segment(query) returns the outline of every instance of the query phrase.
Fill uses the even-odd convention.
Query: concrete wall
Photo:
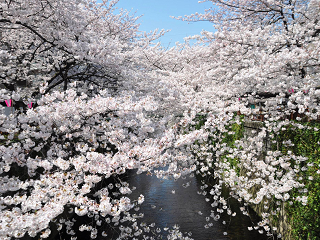
[[[281,209],[278,218],[279,220],[276,222],[271,219],[270,218],[271,225],[277,227],[278,231],[276,231],[282,235],[282,239],[287,240],[292,239],[291,237],[291,233],[290,218],[286,213],[284,204],[283,202],[280,206]],[[245,140],[247,138],[256,136],[259,132],[263,126],[263,122],[257,121],[252,121],[246,120],[244,124],[244,135]],[[262,200],[260,204],[256,205],[250,204],[250,206],[259,216],[263,215],[261,214],[266,211],[264,208],[264,203],[263,205],[264,200]],[[263,152],[271,150],[271,144],[270,139],[266,138],[264,141]],[[240,175],[246,175],[246,171],[244,168],[240,170]],[[256,194],[259,190],[259,188],[255,188],[257,189],[252,189],[251,194]],[[263,159],[263,155],[258,158]]]

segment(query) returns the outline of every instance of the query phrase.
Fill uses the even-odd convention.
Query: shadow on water
[[[166,227],[171,227],[176,224],[180,226],[180,231],[187,237],[189,232],[193,234],[190,237],[196,240],[218,240],[223,239],[240,240],[261,240],[268,239],[265,235],[260,234],[256,231],[249,231],[247,227],[252,225],[252,221],[256,222],[260,218],[252,211],[250,214],[251,219],[243,214],[239,211],[236,216],[232,218],[231,224],[222,225],[222,220],[227,222],[231,219],[224,215],[219,221],[215,221],[209,216],[214,209],[211,205],[211,201],[206,201],[205,198],[210,198],[209,193],[205,196],[201,194],[201,185],[200,180],[193,176],[187,175],[184,180],[182,177],[177,180],[163,180],[159,179],[155,176],[151,176],[144,173],[139,175],[132,171],[129,175],[128,181],[131,186],[135,186],[136,190],[130,196],[131,199],[137,199],[140,194],[144,194],[145,202],[141,205],[140,212],[144,213],[143,221],[149,224],[154,223],[158,227],[162,229]],[[232,210],[239,209],[240,206],[237,200],[233,199],[230,202]],[[224,189],[222,194],[227,194],[228,189]],[[227,229],[228,236],[223,235]]]
[[[210,222],[206,222],[206,217],[209,217],[211,213],[211,208],[210,204],[205,202],[204,196],[197,194],[197,190],[199,190],[199,185],[196,178],[187,176],[185,179],[171,180],[163,180],[159,179],[155,176],[150,176],[146,174],[142,174],[138,175],[134,174],[130,174],[129,181],[130,185],[135,186],[136,190],[132,193],[130,198],[135,199],[141,194],[143,194],[145,198],[145,202],[141,205],[140,211],[144,213],[143,221],[147,223],[155,223],[156,226],[162,229],[169,228],[177,224],[184,236],[188,236],[194,239],[218,239],[230,239],[223,235],[223,229],[218,222],[214,222],[212,227],[208,228],[203,227]],[[162,231],[162,233],[166,239],[166,233]]]
[[[188,175],[177,180],[170,179],[166,180],[159,179],[146,173],[138,174],[132,170],[123,175],[122,180],[128,182],[131,187],[137,187],[128,197],[132,200],[137,200],[141,193],[145,197],[145,201],[141,204],[140,209],[132,210],[132,214],[138,215],[143,213],[144,217],[138,219],[137,222],[140,227],[142,222],[149,226],[154,226],[149,233],[144,233],[135,239],[144,239],[143,234],[154,237],[156,239],[167,239],[168,232],[166,228],[172,229],[174,225],[178,225],[180,230],[184,237],[188,236],[195,240],[263,240],[268,239],[265,235],[261,235],[256,231],[248,231],[248,226],[252,226],[251,218],[254,222],[258,222],[258,218],[254,213],[250,213],[251,219],[238,211],[236,216],[232,218],[231,224],[228,224],[229,220],[229,215],[223,216],[219,221],[215,221],[210,215],[214,209],[211,205],[212,201],[204,198],[210,198],[209,194],[203,196],[201,189],[201,180],[193,175]],[[67,214],[70,207],[66,207],[66,211],[61,216],[73,225],[69,228],[76,231],[77,240],[91,239],[88,231],[79,232],[79,226],[83,224],[95,225],[96,219],[87,216],[80,217],[73,213]],[[99,232],[104,230],[109,236],[104,237],[99,234],[95,239],[99,240],[106,239],[110,240],[117,239],[120,233],[119,228],[102,220],[102,224],[99,228]],[[59,232],[55,231],[56,225],[52,223],[53,234],[47,239],[51,240],[58,239],[62,240],[71,239],[71,235],[65,233],[69,231],[67,226]],[[235,211],[240,205],[236,199],[230,200],[231,208]],[[30,238],[25,235],[24,240],[34,239],[39,239],[39,235],[35,238]],[[228,190],[223,188],[223,195],[228,195]],[[225,226],[221,223],[224,221],[228,222]],[[161,228],[161,232],[153,231]],[[223,235],[226,230],[228,235]],[[209,186],[208,192],[211,190]]]

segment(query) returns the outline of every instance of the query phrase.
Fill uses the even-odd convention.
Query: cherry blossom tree
[[[63,214],[66,210],[80,216],[93,216],[96,221],[92,226],[82,226],[67,233],[74,236],[75,231],[91,231],[91,238],[96,238],[97,232],[96,226],[100,226],[102,221],[112,221],[116,226],[120,222],[132,222],[131,230],[120,228],[122,237],[140,236],[142,230],[135,225],[136,217],[129,213],[130,209],[142,203],[144,199],[142,195],[134,202],[124,195],[132,193],[128,183],[120,180],[111,194],[109,180],[135,168],[139,173],[172,163],[170,171],[158,173],[159,177],[164,175],[173,174],[177,177],[192,170],[194,165],[176,163],[192,161],[178,149],[184,149],[183,138],[179,137],[177,127],[167,129],[168,115],[159,116],[155,111],[158,109],[165,110],[156,100],[166,94],[166,87],[164,83],[156,94],[149,90],[158,86],[150,64],[141,60],[149,50],[149,43],[163,32],[139,35],[135,17],[122,10],[114,14],[116,1],[103,1],[102,5],[91,1],[68,1],[60,0],[46,1],[27,1],[5,1],[0,4],[1,51],[1,81],[6,88],[1,90],[0,99],[3,101],[11,99],[17,102],[21,99],[32,98],[40,93],[36,108],[30,108],[24,113],[15,113],[8,116],[1,115],[1,169],[0,173],[1,189],[1,222],[0,235],[2,239],[20,238],[25,236],[47,238],[52,232],[52,225],[59,230],[63,221],[70,227],[70,221],[64,221]],[[17,88],[18,82],[25,81],[28,90]],[[117,92],[113,91],[108,83],[115,83]],[[173,234],[180,234],[178,230],[173,230]],[[197,133],[192,139],[198,139]]]
[[[142,48],[148,46],[148,43],[161,34],[154,33],[149,35],[142,35],[138,31],[137,17],[132,16],[124,10],[119,10],[119,13],[114,13],[117,1],[102,1],[101,5],[90,1],[75,1],[71,2],[59,1],[3,1],[0,6],[1,12],[0,18],[1,38],[0,46],[2,63],[1,68],[1,82],[12,90],[16,90],[17,84],[23,81],[28,88],[28,95],[37,96],[41,85],[47,85],[43,93],[47,93],[52,89],[59,87],[60,89],[67,90],[70,83],[78,80],[78,86],[86,90],[90,85],[96,89],[109,88],[116,88],[126,77],[131,75],[130,71],[136,68],[134,59],[137,45]]]
[[[77,215],[82,216],[88,213],[103,217],[109,215],[114,217],[119,216],[121,212],[126,212],[134,206],[127,197],[115,198],[108,193],[108,187],[97,189],[96,185],[113,175],[120,175],[128,169],[138,168],[143,172],[165,163],[165,157],[159,154],[168,147],[167,138],[173,134],[164,135],[160,140],[153,140],[147,137],[149,133],[154,131],[155,126],[143,117],[143,110],[152,111],[156,109],[156,104],[147,98],[139,102],[134,102],[129,98],[125,97],[117,99],[105,96],[105,91],[95,98],[89,99],[85,94],[77,98],[75,90],[68,90],[65,94],[56,92],[52,95],[46,95],[39,100],[40,106],[35,110],[31,109],[25,114],[20,114],[17,121],[11,117],[3,119],[1,130],[11,133],[1,147],[1,181],[2,204],[1,221],[8,223],[1,226],[1,237],[22,237],[27,231],[30,236],[36,236],[38,232],[43,231],[43,237],[51,230],[42,231],[49,227],[49,223],[63,213],[65,206],[71,206]],[[123,181],[118,190],[123,194],[131,191]],[[19,141],[15,143],[11,142],[18,130]],[[111,119],[106,120],[105,114],[110,112],[107,116]]]
[[[274,140],[276,135],[290,126],[301,129],[308,128],[300,123],[288,121],[289,116],[296,116],[295,121],[317,121],[319,114],[319,92],[318,88],[319,66],[319,1],[228,1],[212,0],[214,7],[201,14],[197,14],[178,18],[188,21],[212,21],[217,33],[203,32],[202,36],[193,36],[200,41],[194,49],[198,49],[198,54],[194,54],[190,51],[190,58],[196,59],[178,73],[172,73],[171,79],[179,79],[174,84],[179,85],[183,81],[189,101],[188,105],[191,109],[188,124],[194,125],[194,129],[200,127],[194,120],[197,115],[205,116],[206,120],[201,127],[209,132],[209,138],[214,140],[206,143],[198,144],[192,147],[202,161],[198,162],[201,168],[199,173],[213,175],[230,188],[232,195],[240,201],[245,200],[245,204],[254,205],[264,203],[266,211],[262,214],[263,220],[254,228],[271,235],[273,230],[270,226],[272,211],[268,208],[274,203],[278,206],[274,208],[279,212],[287,201],[300,201],[305,206],[308,197],[304,195],[293,199],[290,190],[298,188],[302,193],[308,191],[297,177],[296,172],[305,171],[305,157],[291,152],[284,153],[265,147],[266,138]],[[231,146],[227,145],[228,136],[236,134],[231,126],[243,122],[239,115],[249,118],[253,114],[259,114],[264,121],[261,128],[256,134],[238,139]],[[227,207],[225,200],[220,198],[219,186],[211,191],[217,200],[215,205],[219,207],[218,215],[225,211],[232,213]],[[251,109],[250,105],[260,102],[264,102],[257,109]],[[247,208],[243,206],[242,211],[247,214]],[[313,162],[308,162],[308,166],[312,166]]]
[[[36,109],[29,109],[24,113],[7,116],[0,115],[1,147],[0,197],[1,221],[0,236],[5,239],[27,236],[44,238],[50,235],[52,225],[60,229],[62,214],[66,209],[80,216],[95,216],[93,226],[81,226],[74,231],[91,231],[91,238],[96,238],[101,221],[119,223],[132,222],[129,228],[121,226],[122,238],[139,236],[144,233],[135,222],[137,218],[129,213],[130,209],[144,201],[143,195],[133,203],[126,195],[132,191],[127,182],[119,180],[114,195],[106,183],[114,176],[118,176],[130,169],[137,169],[138,173],[149,171],[160,177],[171,175],[175,178],[192,171],[204,176],[209,175],[220,180],[210,191],[205,191],[204,195],[212,195],[214,210],[210,219],[218,220],[223,212],[234,217],[235,213],[221,195],[222,183],[231,189],[231,196],[245,202],[240,210],[248,215],[247,204],[256,205],[263,202],[266,210],[255,228],[270,235],[278,229],[270,228],[269,205],[276,204],[275,215],[280,211],[280,205],[290,200],[306,204],[308,198],[303,194],[295,199],[290,197],[290,190],[305,188],[294,173],[301,170],[300,163],[308,160],[303,156],[264,148],[266,137],[273,138],[290,124],[296,128],[305,128],[298,122],[292,123],[286,117],[294,112],[299,113],[301,119],[316,120],[319,114],[319,93],[318,87],[319,63],[319,1],[212,1],[218,8],[209,9],[204,13],[182,18],[189,21],[207,20],[212,22],[217,30],[215,34],[203,32],[196,45],[182,44],[167,50],[149,44],[163,32],[140,36],[135,18],[123,10],[115,13],[116,1],[103,1],[100,5],[93,1],[39,0],[16,1],[6,0],[0,4],[1,52],[0,78],[6,89],[0,91],[0,100],[30,98],[40,94]],[[239,138],[229,146],[226,141],[236,132],[231,126],[240,125],[253,114],[261,114],[265,120],[261,129],[255,135]],[[257,109],[250,109],[250,104],[264,97],[270,97]],[[19,81],[30,85],[31,92],[24,93],[16,86]],[[168,164],[168,170],[155,169]],[[115,84],[116,91],[112,91],[110,83]],[[180,233],[173,231],[177,238]]]
[[[316,84],[315,79],[318,71],[319,63],[316,56],[319,42],[319,32],[318,28],[319,8],[318,1],[211,1],[215,4],[215,8],[210,9],[204,14],[199,14],[190,16],[185,20],[205,20],[212,21],[218,31],[214,36],[204,35],[204,37],[208,36],[207,41],[215,41],[211,46],[213,52],[220,54],[217,64],[222,60],[225,63],[216,67],[212,66],[213,69],[212,76],[217,76],[219,83],[227,82],[236,87],[235,92],[241,93],[258,91],[263,92],[288,91],[289,88],[306,88],[310,85],[314,86]]]
[[[134,206],[125,195],[131,192],[127,183],[123,182],[117,186],[121,198],[108,192],[109,186],[99,187],[105,180],[123,173],[128,169],[136,168],[139,172],[151,170],[155,167],[164,165],[176,159],[184,160],[181,155],[176,156],[171,148],[175,139],[175,130],[164,131],[166,119],[157,119],[156,123],[147,118],[146,113],[156,110],[157,106],[152,97],[141,96],[129,91],[119,93],[118,97],[112,97],[112,92],[105,90],[98,92],[104,85],[94,88],[89,87],[86,82],[96,85],[112,79],[128,81],[121,84],[133,87],[147,70],[143,71],[140,62],[136,61],[139,52],[144,51],[148,44],[156,35],[141,40],[136,38],[134,21],[122,12],[118,15],[111,14],[115,3],[105,1],[102,5],[81,1],[6,1],[1,5],[2,49],[2,79],[6,87],[17,91],[10,94],[2,90],[1,100],[13,98],[18,101],[22,94],[15,86],[16,82],[22,80],[31,82],[43,96],[36,102],[39,106],[24,113],[7,116],[2,115],[1,132],[8,135],[2,136],[1,155],[1,238],[22,237],[26,235],[45,238],[50,235],[52,222],[59,230],[61,221],[61,214],[68,208],[79,216],[95,215],[97,227],[102,218],[109,216],[116,224],[119,220],[132,221],[136,220],[127,212]],[[96,229],[82,226],[76,231],[91,230],[92,239],[97,234]],[[139,236],[141,230],[136,228],[136,232],[123,234],[127,236]],[[63,85],[62,92],[52,91],[57,85]],[[138,205],[143,202],[143,195],[137,201]],[[141,86],[134,88],[141,91]],[[181,144],[179,140],[176,149]]]

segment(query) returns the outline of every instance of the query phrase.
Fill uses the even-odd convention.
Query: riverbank
[[[277,128],[277,122],[265,124],[261,121],[245,121],[244,117],[236,116],[224,130],[220,130],[204,144],[212,144],[212,152],[204,153],[199,151],[200,147],[195,147],[195,154],[199,154],[199,171],[205,175],[206,170],[212,176],[217,177],[228,186],[233,194],[256,212],[263,220],[254,227],[261,232],[277,233],[278,237],[284,239],[319,239],[319,204],[320,196],[319,187],[320,182],[319,175],[319,149],[319,122],[301,122],[284,120]],[[201,124],[195,126],[199,129],[204,124],[203,117],[199,117]],[[243,213],[248,213],[244,207]],[[258,137],[265,136],[259,139]]]

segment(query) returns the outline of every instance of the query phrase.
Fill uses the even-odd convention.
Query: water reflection
[[[144,213],[143,221],[148,224],[155,223],[155,226],[161,228],[171,227],[176,224],[180,226],[180,231],[186,236],[191,233],[191,237],[196,240],[218,240],[222,239],[243,240],[263,240],[268,238],[264,235],[262,235],[255,231],[251,232],[246,229],[252,224],[251,220],[247,217],[238,212],[236,217],[232,219],[232,223],[229,226],[221,224],[223,220],[230,220],[222,218],[220,221],[214,221],[210,215],[212,210],[211,201],[204,201],[207,196],[203,196],[200,189],[201,183],[193,176],[188,176],[184,179],[172,180],[160,180],[155,176],[151,176],[144,173],[139,175],[132,171],[129,175],[129,182],[131,186],[135,186],[136,190],[132,193],[130,198],[137,199],[141,193],[145,198],[145,202],[141,205],[140,212]],[[231,202],[233,209],[238,208],[236,200]],[[228,234],[226,237],[224,233],[228,228]],[[163,230],[164,238],[167,234]]]
[[[135,186],[136,190],[131,195],[132,199],[137,198],[141,194],[145,195],[145,200],[140,209],[144,214],[143,220],[148,224],[153,223],[158,227],[162,229],[167,227],[171,227],[176,224],[180,226],[180,231],[186,236],[191,233],[192,233],[191,237],[197,240],[219,239],[230,239],[223,235],[223,228],[219,222],[215,222],[210,217],[210,221],[206,221],[206,217],[209,217],[212,209],[209,203],[204,201],[204,196],[197,194],[200,186],[195,177],[188,177],[185,179],[180,178],[176,181],[172,180],[161,180],[156,178],[156,176],[149,176],[145,174],[136,175],[132,173],[129,181],[130,185]],[[205,225],[210,223],[211,221],[214,225],[209,228],[205,228]]]
[[[132,200],[136,200],[142,193],[146,199],[139,209],[132,210],[130,214],[143,214],[144,217],[137,219],[137,223],[124,222],[119,225],[111,221],[107,221],[103,218],[89,217],[88,216],[80,217],[73,213],[68,213],[69,209],[68,206],[62,217],[72,224],[69,230],[68,226],[64,227],[59,233],[52,224],[53,235],[48,240],[61,239],[71,239],[71,237],[67,232],[74,229],[77,240],[85,240],[90,239],[90,231],[79,232],[79,227],[83,224],[87,224],[99,229],[99,233],[95,239],[98,240],[110,240],[117,239],[122,232],[118,229],[122,224],[131,228],[135,232],[142,228],[144,232],[135,239],[146,239],[142,236],[146,236],[155,237],[152,239],[167,239],[168,232],[167,228],[171,229],[176,225],[180,226],[180,231],[185,237],[188,236],[196,240],[263,240],[268,238],[264,235],[262,235],[255,231],[250,232],[246,229],[252,225],[250,218],[244,216],[238,211],[236,217],[232,218],[231,224],[228,223],[231,217],[225,214],[219,221],[215,221],[210,215],[214,209],[211,206],[212,201],[206,201],[210,196],[204,196],[201,187],[201,180],[192,175],[176,180],[162,180],[144,173],[138,175],[135,171],[131,171],[123,175],[122,180],[128,182],[131,187],[137,187],[129,196]],[[235,200],[228,201],[232,206],[233,211],[239,208],[239,203]],[[35,238],[24,237],[25,240],[34,239],[39,239]],[[223,195],[227,194],[227,189],[223,189]],[[150,225],[149,233],[144,229]],[[254,219],[254,214],[250,213],[252,221]],[[221,223],[224,221],[228,222],[225,226]],[[227,236],[223,235],[225,231],[229,232]],[[108,236],[102,233],[104,230]],[[113,183],[117,183],[116,178]],[[61,219],[56,221],[61,223]],[[206,189],[209,193],[210,188]],[[141,225],[144,221],[145,225]]]

